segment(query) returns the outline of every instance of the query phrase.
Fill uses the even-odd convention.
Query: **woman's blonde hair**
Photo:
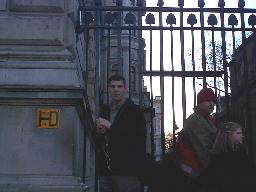
[[[230,135],[231,134],[238,129],[241,129],[241,125],[235,122],[224,122],[220,127],[217,134],[214,144],[213,143],[212,153],[216,154],[224,152],[235,151],[236,149],[236,147],[229,137]]]

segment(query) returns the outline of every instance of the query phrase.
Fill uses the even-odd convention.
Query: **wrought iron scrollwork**
[[[155,18],[153,14],[152,13],[148,13],[150,14],[147,14],[145,21],[146,21],[146,24],[153,25],[151,24],[155,24]]]
[[[113,14],[111,12],[107,12],[105,15],[105,17],[104,22],[109,25],[112,24],[113,24],[115,18]]]
[[[210,14],[208,17],[208,21],[207,19],[208,24],[212,26],[212,27],[216,25],[217,25],[218,22],[216,16],[214,14]]]
[[[238,22],[238,21],[235,15],[233,14],[231,14],[228,19],[228,25],[231,25],[232,27],[237,26]]]
[[[130,13],[127,13],[124,20],[125,22],[125,24],[134,25],[136,20],[135,15],[129,12]]]
[[[187,19],[187,23],[191,25],[192,26],[193,26],[197,23],[197,19],[195,15],[194,14],[190,14]]]
[[[172,26],[172,25],[176,24],[176,19],[174,15],[175,14],[170,13],[167,17],[166,22],[168,24]]]
[[[248,20],[248,24],[252,26],[253,28],[256,24],[256,15],[253,14],[249,16]]]

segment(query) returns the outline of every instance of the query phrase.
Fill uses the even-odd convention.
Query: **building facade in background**
[[[251,156],[256,164],[256,130],[255,131],[256,123],[256,118],[255,120],[256,112],[256,101],[255,97],[256,91],[256,57],[255,53],[256,45],[256,34],[255,32],[250,35],[242,45],[235,50],[232,61],[229,63],[230,67],[230,73],[231,81],[230,79],[231,91],[231,98],[232,114],[232,118],[242,124],[244,128],[245,140],[249,150]]]
[[[154,156],[156,161],[158,161],[162,159],[162,144],[161,127],[161,98],[160,96],[156,96],[153,102],[153,106],[155,111],[155,114],[153,119],[154,135]]]

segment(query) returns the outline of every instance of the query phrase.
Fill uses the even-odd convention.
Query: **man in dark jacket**
[[[96,131],[98,136],[97,145],[100,149],[98,155],[101,157],[98,157],[100,167],[99,168],[99,192],[140,192],[142,188],[139,177],[143,175],[143,164],[145,159],[146,149],[146,131],[145,120],[143,114],[140,110],[140,108],[131,101],[125,97],[126,93],[126,81],[122,76],[114,75],[109,78],[108,83],[108,90],[112,101],[110,105],[104,106],[102,107],[100,116],[96,121]]]

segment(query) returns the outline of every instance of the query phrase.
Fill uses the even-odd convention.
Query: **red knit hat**
[[[210,88],[203,88],[197,95],[197,104],[199,104],[206,101],[212,101],[216,103],[217,102],[217,98],[215,94],[214,95],[214,91]]]

